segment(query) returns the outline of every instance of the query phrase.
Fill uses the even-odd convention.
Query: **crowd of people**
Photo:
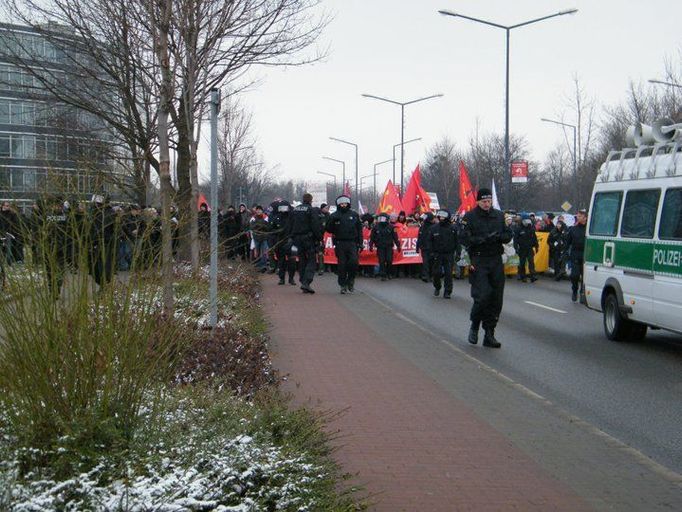
[[[542,242],[548,244],[550,264],[556,280],[561,280],[569,271],[572,288],[572,300],[577,301],[581,283],[585,230],[586,210],[579,210],[574,225],[569,229],[562,215],[504,212],[492,208],[492,195],[483,188],[479,193],[477,207],[464,215],[452,214],[446,209],[420,214],[360,214],[352,209],[350,197],[343,195],[336,199],[335,211],[331,212],[328,205],[312,206],[312,196],[305,194],[300,204],[293,206],[288,200],[276,199],[266,209],[256,204],[249,210],[242,204],[238,212],[231,207],[219,215],[220,234],[225,242],[228,256],[249,259],[263,272],[278,273],[279,285],[296,284],[295,274],[298,270],[301,291],[307,294],[315,293],[311,286],[315,273],[336,272],[340,294],[354,293],[356,275],[378,277],[383,281],[403,275],[432,282],[434,295],[449,299],[453,289],[453,280],[468,275],[474,301],[471,316],[470,343],[477,343],[480,326],[486,333],[483,344],[489,347],[499,347],[494,331],[502,306],[502,295],[506,278],[505,265],[513,255],[518,256],[518,279],[523,282],[538,280],[534,262],[540,243],[537,232],[547,232]],[[401,249],[401,234],[406,226],[418,228],[416,249],[423,263],[393,265],[394,252]],[[332,266],[324,262],[324,233],[331,237],[336,263]],[[359,255],[366,250],[376,253],[377,264],[361,265]],[[369,230],[368,246],[364,239],[363,230]]]
[[[452,214],[446,209],[420,214],[360,214],[352,209],[350,196],[337,197],[334,211],[326,204],[313,208],[311,194],[304,194],[299,205],[277,198],[266,209],[255,203],[250,209],[244,204],[218,211],[218,232],[222,256],[252,262],[260,272],[277,273],[280,285],[296,285],[296,272],[302,293],[313,294],[312,284],[315,274],[336,273],[341,294],[354,293],[356,275],[377,277],[384,281],[404,275],[433,283],[433,295],[450,299],[454,280],[468,275],[474,300],[470,341],[477,342],[479,325],[486,331],[485,346],[500,346],[494,338],[494,328],[501,309],[506,264],[513,255],[518,257],[518,279],[524,282],[537,280],[534,262],[540,243],[537,232],[546,232],[550,263],[557,281],[570,272],[572,300],[576,302],[581,287],[586,211],[579,211],[574,225],[568,228],[562,216],[502,212],[493,208],[489,190],[480,189],[477,207],[464,215]],[[112,205],[104,196],[94,196],[91,202],[72,205],[58,196],[36,202],[31,215],[21,215],[6,201],[0,209],[0,235],[3,267],[22,264],[27,252],[44,267],[51,292],[58,298],[66,271],[87,270],[101,287],[111,281],[115,272],[149,268],[161,260],[161,223],[159,210],[135,205]],[[408,227],[417,228],[416,251],[421,257],[421,264],[393,265],[394,252],[401,250],[401,237]],[[198,235],[205,240],[209,239],[211,216],[207,205],[202,203],[198,216]],[[330,236],[336,262],[332,265],[324,262],[325,232]],[[174,207],[171,212],[174,254],[179,244],[178,218]],[[376,252],[376,264],[360,265],[360,253],[367,251]]]

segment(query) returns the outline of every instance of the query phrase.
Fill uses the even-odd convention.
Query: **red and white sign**
[[[400,250],[393,250],[393,265],[408,264],[422,264],[421,254],[416,251],[416,245],[419,228],[415,226],[409,226],[397,225],[396,229],[400,244]],[[369,239],[370,231],[367,229],[363,229],[363,249],[359,254],[359,265],[378,265],[377,250],[369,251]],[[327,264],[338,264],[331,235],[325,232],[324,239],[324,262]]]
[[[528,180],[528,161],[516,161],[511,163],[511,179],[512,183],[526,183]]]

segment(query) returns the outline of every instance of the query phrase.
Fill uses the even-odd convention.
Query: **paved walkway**
[[[299,404],[309,404],[324,410],[346,411],[330,427],[341,432],[337,457],[346,471],[357,475],[358,480],[374,498],[376,511],[490,511],[499,510],[540,511],[559,510],[572,511],[591,510],[590,506],[565,483],[553,478],[532,458],[516,446],[501,432],[479,417],[469,405],[447,390],[394,347],[386,334],[376,331],[375,322],[389,322],[393,330],[390,338],[410,337],[412,342],[432,343],[410,323],[395,316],[365,318],[352,309],[365,301],[364,313],[370,309],[372,300],[364,295],[340,296],[331,275],[326,275],[312,283],[318,294],[305,296],[292,286],[278,286],[273,278],[263,278],[265,310],[272,327],[274,362],[282,373],[289,375],[288,386]],[[495,379],[493,375],[483,372],[482,379]],[[425,350],[424,357],[434,357],[433,351]]]

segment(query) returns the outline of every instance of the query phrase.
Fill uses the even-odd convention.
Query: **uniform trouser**
[[[422,249],[421,251],[422,261],[420,277],[423,279],[431,279],[431,251],[426,250]]]
[[[65,273],[64,265],[56,260],[60,258],[53,258],[47,255],[44,265],[47,283],[49,292],[53,299],[59,299],[61,289],[64,279],[64,271]]]
[[[519,252],[519,262],[518,273],[520,278],[525,278],[526,274],[526,263],[528,266],[529,273],[531,277],[535,276],[536,272],[535,271],[534,254],[532,249],[525,250],[521,249]]]
[[[312,239],[308,240],[303,240],[295,237],[293,240],[294,245],[298,248],[300,281],[302,285],[310,285],[314,278],[316,266],[316,259],[317,253],[316,246]]]
[[[451,295],[453,287],[453,279],[454,253],[433,253],[431,257],[432,267],[431,272],[432,274],[434,287],[439,291],[441,287],[441,279],[444,285],[444,292]]]
[[[356,243],[353,241],[337,241],[335,247],[335,252],[338,262],[338,284],[342,287],[351,287],[354,285],[355,277],[358,265],[358,251]]]
[[[565,269],[565,258],[563,252],[559,250],[555,250],[553,256],[552,262],[555,276],[558,276],[564,273]]]
[[[283,281],[288,272],[289,279],[292,280],[296,270],[296,264],[295,259],[288,254],[284,244],[280,242],[275,251],[277,262],[278,277]]]
[[[501,256],[472,256],[473,271],[470,267],[469,279],[471,286],[471,295],[474,301],[470,316],[471,323],[476,327],[482,324],[485,331],[492,330],[496,327],[502,309],[505,280],[504,267]]]
[[[377,254],[379,265],[379,272],[382,277],[387,277],[390,273],[392,268],[393,256],[393,247],[392,245],[388,247],[377,247]]]
[[[577,292],[579,288],[582,281],[583,269],[583,263],[584,263],[582,254],[578,256],[572,255],[570,259],[571,263],[571,272],[570,277],[573,291]]]

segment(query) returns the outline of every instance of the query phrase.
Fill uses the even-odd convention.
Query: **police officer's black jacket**
[[[470,256],[491,256],[500,255],[504,252],[503,245],[511,241],[513,236],[511,228],[506,225],[503,211],[492,208],[486,212],[478,206],[466,213],[462,221],[462,227],[460,235],[460,240],[463,245],[466,246]]]
[[[423,222],[419,229],[418,234],[416,246],[416,251],[430,251],[430,229],[435,225],[429,221],[428,217]]]
[[[34,231],[38,256],[44,263],[48,263],[64,264],[66,256],[68,221],[67,216],[61,208],[51,208],[43,207],[35,214]]]
[[[274,239],[274,240],[279,241],[288,238],[288,232],[287,232],[290,222],[289,218],[291,213],[287,212],[276,212],[271,217],[271,225],[270,225]]]
[[[326,231],[332,234],[335,242],[342,241],[353,241],[360,247],[363,243],[362,224],[359,215],[353,209],[348,209],[338,208],[328,219],[326,227]]]
[[[566,237],[566,246],[570,253],[571,257],[583,258],[585,243],[586,225],[576,224],[570,228]]]
[[[290,237],[309,237],[316,242],[322,240],[322,229],[319,221],[319,217],[312,206],[308,203],[302,203],[294,208],[290,215],[290,220],[288,232]]]
[[[399,248],[399,238],[394,226],[389,222],[377,222],[373,224],[370,236],[370,245],[380,248],[389,248],[394,245]]]
[[[457,229],[455,225],[449,222],[445,223],[437,222],[436,224],[432,225],[428,235],[430,249],[433,253],[442,254],[451,254],[458,253],[460,249],[460,244],[458,238]]]
[[[522,223],[513,230],[514,246],[517,251],[525,252],[530,251],[531,248],[538,248],[538,242],[536,232],[532,225],[525,225]]]
[[[549,236],[547,242],[550,247],[554,250],[562,252],[565,246],[567,233],[566,229],[561,230],[556,226],[551,232]]]

